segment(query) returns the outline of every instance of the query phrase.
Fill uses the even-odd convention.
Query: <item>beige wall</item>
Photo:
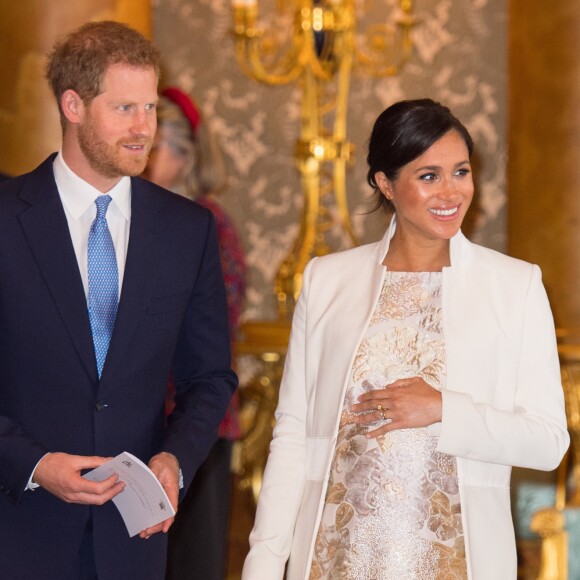
[[[41,0],[0,0],[0,75],[0,171],[16,175],[34,168],[50,153],[59,148],[61,134],[57,108],[43,75],[46,55],[57,37],[90,20],[113,19],[129,23],[146,34],[150,34],[150,8],[148,0],[76,0],[72,2],[61,2]]]
[[[229,187],[222,198],[242,234],[250,270],[246,318],[274,318],[276,310],[272,289],[276,268],[289,250],[297,232],[302,199],[298,173],[293,163],[293,147],[298,136],[300,93],[296,86],[272,87],[261,85],[243,75],[235,61],[229,1],[185,0],[153,0],[154,36],[165,58],[165,83],[178,85],[192,93],[212,122],[227,157],[230,178]],[[349,202],[352,216],[359,237],[366,242],[375,240],[382,234],[385,219],[379,215],[367,216],[369,188],[366,184],[365,145],[375,118],[387,105],[404,98],[431,97],[450,106],[471,130],[477,144],[478,194],[467,229],[474,240],[502,251],[506,248],[506,32],[506,0],[419,0],[415,2],[419,24],[414,31],[415,53],[400,76],[386,79],[372,79],[355,73],[351,86],[348,137],[356,146],[356,163],[348,177]],[[366,3],[373,8],[359,23],[360,31],[388,16],[395,0],[377,0]],[[331,240],[334,250],[344,247],[346,241],[337,227]],[[273,6],[273,2],[259,0],[260,7]]]

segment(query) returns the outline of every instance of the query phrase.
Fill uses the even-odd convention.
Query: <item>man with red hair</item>
[[[171,517],[131,538],[111,500],[125,487],[115,476],[96,484],[81,475],[126,450],[148,463],[175,507],[217,438],[217,429],[238,381],[231,369],[227,311],[214,220],[210,211],[137,177],[145,167],[155,132],[159,54],[153,45],[136,31],[116,22],[87,23],[56,45],[48,61],[47,76],[58,103],[63,127],[63,147],[32,172],[0,185],[0,575],[11,580],[163,579],[165,571],[166,534],[173,521]],[[175,408],[166,421],[164,411],[165,386],[172,370],[176,389]]]

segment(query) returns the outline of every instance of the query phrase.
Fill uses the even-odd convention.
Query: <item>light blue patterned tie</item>
[[[89,318],[92,332],[98,372],[100,378],[106,357],[116,318],[118,303],[118,269],[113,241],[107,224],[106,215],[107,209],[112,199],[109,195],[101,195],[95,201],[97,208],[97,215],[91,226],[88,241],[88,306]]]

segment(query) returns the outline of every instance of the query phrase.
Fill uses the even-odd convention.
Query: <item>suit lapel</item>
[[[130,235],[120,301],[115,326],[100,382],[105,381],[119,363],[123,363],[123,354],[129,345],[141,319],[145,312],[153,291],[163,250],[162,235],[166,226],[160,216],[167,200],[154,194],[151,184],[139,179],[132,179]]]
[[[31,206],[18,217],[35,259],[81,360],[91,378],[96,379],[96,364],[84,290],[65,214],[58,192],[52,170],[54,156],[50,156],[41,166],[31,173],[21,192],[21,198]]]

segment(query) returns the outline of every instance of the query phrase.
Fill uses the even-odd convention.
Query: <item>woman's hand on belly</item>
[[[367,438],[375,438],[385,433],[400,429],[424,427],[441,421],[442,415],[442,398],[440,392],[428,384],[421,377],[412,377],[413,378],[400,379],[382,389],[378,389],[367,392],[359,397],[359,402],[351,407],[352,412],[357,414],[353,420],[357,423],[373,427],[379,422],[379,427],[368,430]]]

